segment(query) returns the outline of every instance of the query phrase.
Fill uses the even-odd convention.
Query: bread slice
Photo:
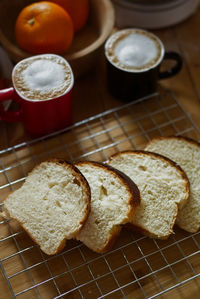
[[[200,144],[194,140],[183,137],[171,136],[169,137],[161,137],[155,138],[146,145],[146,150],[156,152],[166,156],[173,160],[180,165],[187,175],[190,182],[190,197],[187,203],[181,211],[179,211],[176,223],[181,228],[189,232],[197,232],[200,228]]]
[[[141,200],[141,204],[136,210],[135,216],[128,226],[134,230],[139,231],[151,237],[162,239],[166,239],[173,232],[173,228],[178,212],[178,208],[182,206],[187,202],[189,194],[189,182],[183,171],[175,163],[160,155],[148,152],[140,151],[127,151],[118,153],[111,157],[108,163],[112,166],[127,174],[130,178],[134,180],[140,190]]]
[[[76,238],[75,237],[82,227],[88,216],[90,204],[90,189],[86,180],[77,168],[63,160],[53,159],[41,163],[32,170],[27,177],[23,185],[17,190],[10,194],[4,202],[4,217],[8,217],[17,220],[30,236],[40,247],[43,252],[49,255],[55,254],[62,250],[65,245],[66,239]]]
[[[76,238],[84,243],[89,248],[96,252],[101,253],[108,251],[112,246],[121,230],[121,225],[128,222],[133,218],[136,208],[140,202],[140,197],[138,188],[132,181],[123,174],[109,166],[96,162],[83,161],[85,162],[79,162],[75,164],[86,178],[89,183],[91,190],[91,210],[88,218],[83,228],[77,236]]]

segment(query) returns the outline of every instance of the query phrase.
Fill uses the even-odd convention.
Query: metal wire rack
[[[63,252],[54,256],[47,256],[41,252],[38,246],[34,244],[24,231],[13,221],[6,221],[0,218],[0,272],[10,293],[10,298],[94,298],[154,298],[169,292],[200,276],[199,254],[200,250],[200,233],[189,234],[176,228],[175,233],[168,240],[162,241],[148,238],[138,234],[134,234],[124,229],[112,250],[102,255],[94,253],[82,244],[75,241],[68,241]],[[143,149],[146,143],[155,136],[162,135],[183,135],[199,140],[200,136],[200,131],[170,91],[163,94],[155,94],[142,99],[105,112],[75,124],[67,129],[48,136],[13,146],[0,151],[0,206],[2,210],[2,202],[9,192],[16,189],[21,185],[29,171],[38,163],[50,157],[57,157],[72,161],[85,159],[101,161],[107,160],[109,156],[119,151],[129,149]]]

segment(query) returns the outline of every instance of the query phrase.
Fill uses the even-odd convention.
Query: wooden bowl
[[[94,66],[100,52],[101,51],[105,41],[111,33],[113,28],[115,19],[114,14],[114,10],[110,0],[90,0],[90,11],[87,23],[82,30],[76,33],[71,46],[63,55],[69,62],[73,70],[75,77],[82,75],[88,71]],[[19,13],[27,4],[27,0],[14,0],[10,1],[6,0],[0,0],[0,43],[7,52],[14,63],[33,55],[25,51],[18,46],[15,39],[14,28],[17,17]],[[37,2],[36,0],[31,2]]]

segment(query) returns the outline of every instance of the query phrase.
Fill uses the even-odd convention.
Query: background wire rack
[[[169,239],[164,241],[152,239],[123,229],[113,249],[105,254],[101,255],[93,252],[77,241],[68,241],[64,250],[60,254],[53,256],[48,256],[41,252],[39,248],[18,225],[15,221],[6,221],[0,218],[0,274],[11,298],[88,298],[153,298],[163,295],[169,295],[171,291],[177,289],[188,282],[196,280],[200,275],[199,255],[200,251],[200,233],[190,234],[175,227],[175,233]],[[9,192],[20,187],[28,173],[36,164],[50,157],[57,157],[72,161],[88,159],[89,160],[106,161],[109,156],[119,151],[130,149],[142,149],[151,138],[161,135],[183,135],[199,140],[200,132],[198,128],[180,105],[173,93],[167,91],[163,94],[155,94],[138,101],[121,106],[77,123],[66,129],[48,136],[19,144],[0,151],[0,206],[2,210],[2,202]],[[1,286],[0,298],[6,298],[2,292]]]

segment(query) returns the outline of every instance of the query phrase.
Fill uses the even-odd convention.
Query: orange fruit
[[[49,0],[55,3],[60,5],[62,7],[68,12],[72,19],[74,27],[74,31],[76,32],[83,28],[88,18],[89,12],[89,0]]]
[[[73,39],[74,32],[72,20],[68,13],[61,7],[57,4],[46,1],[42,1],[40,2],[36,2],[25,7],[20,13],[16,21],[15,28],[15,34],[17,43],[25,50],[33,54],[50,53],[60,54],[65,52],[71,44]]]

